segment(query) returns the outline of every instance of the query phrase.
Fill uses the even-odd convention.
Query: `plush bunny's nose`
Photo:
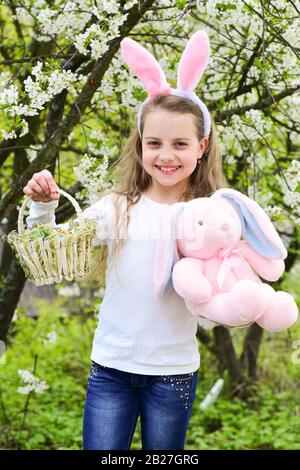
[[[223,225],[222,223],[221,230],[224,231],[228,231],[230,227],[230,224],[228,223],[224,223]]]

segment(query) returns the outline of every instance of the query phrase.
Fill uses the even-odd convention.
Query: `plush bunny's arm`
[[[183,258],[174,265],[172,276],[174,288],[179,295],[188,301],[197,302],[204,302],[208,301],[211,295],[212,289],[210,284],[203,274],[204,261],[191,258]]]
[[[262,278],[272,282],[279,279],[283,273],[285,269],[285,265],[283,259],[273,259],[267,258],[261,255],[254,250],[245,239],[239,243],[238,248],[243,254],[245,258],[252,267]]]

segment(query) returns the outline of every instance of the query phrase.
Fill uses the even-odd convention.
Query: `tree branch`
[[[248,111],[252,109],[265,109],[272,105],[274,102],[278,102],[288,96],[292,95],[300,89],[300,85],[285,90],[271,97],[265,95],[259,100],[257,102],[250,105],[243,106],[224,111],[217,112],[214,119],[218,122],[221,122],[227,119],[233,115],[241,115]]]

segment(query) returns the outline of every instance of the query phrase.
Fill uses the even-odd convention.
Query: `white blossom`
[[[34,70],[34,74],[36,78],[35,82],[30,75],[24,82],[25,89],[30,100],[30,106],[27,112],[27,115],[34,115],[39,113],[36,111],[44,109],[44,104],[52,99],[56,95],[60,93],[64,88],[68,88],[70,84],[77,81],[77,74],[72,72],[69,70],[55,70],[48,75],[47,72],[42,73],[40,63],[38,63]]]
[[[282,216],[282,208],[278,206],[272,206],[268,205],[264,207],[264,210],[271,219],[275,219]]]
[[[25,150],[26,152],[27,157],[29,161],[30,162],[31,162],[36,158],[39,151],[42,147],[42,145],[38,144],[34,144],[34,146],[30,147]]]
[[[287,170],[283,170],[284,176],[275,175],[276,179],[281,190],[283,194],[283,200],[285,204],[289,207],[290,211],[289,218],[296,224],[300,224],[300,194],[299,190],[300,186],[300,162],[297,160],[293,160]]]
[[[89,203],[92,204],[98,200],[104,190],[111,187],[111,182],[107,182],[108,173],[109,159],[116,156],[118,149],[116,146],[112,145],[104,134],[99,131],[92,131],[90,135],[89,144],[89,150],[98,155],[103,155],[101,162],[100,164],[96,157],[92,157],[85,153],[78,166],[73,168],[73,170],[78,180],[87,189],[87,193],[86,197]]]
[[[49,343],[54,344],[57,342],[57,338],[58,336],[56,331],[52,331],[47,334],[46,339],[43,340],[44,344],[45,344]]]
[[[27,384],[23,387],[18,387],[18,393],[29,395],[28,394],[33,391],[40,394],[41,393],[42,393],[49,388],[45,381],[43,381],[38,378],[28,370],[23,370],[19,369],[17,373],[21,376],[23,383]]]
[[[119,10],[119,3],[115,0],[111,0],[113,1],[97,2],[92,9],[91,7],[91,12],[100,21],[96,24],[92,24],[82,33],[77,34],[74,38],[74,45],[82,55],[90,55],[93,59],[97,60],[102,57],[104,53],[108,50],[108,42],[114,38],[119,36],[119,28],[125,21],[129,13],[121,13]],[[108,12],[111,16],[108,20],[106,16]]]
[[[20,133],[20,137],[21,137],[27,134],[29,130],[28,122],[24,119],[22,119],[21,122],[21,127],[22,129]]]
[[[299,186],[300,184],[300,161],[298,160],[292,160],[289,167],[288,168],[285,172],[286,179],[288,180],[291,190],[296,190],[297,186]]]
[[[18,91],[16,87],[12,84],[10,86],[0,91],[0,105],[13,105],[17,103],[18,99]]]
[[[16,133],[13,129],[12,131],[7,133],[5,130],[2,130],[1,132],[4,139],[12,139],[17,137]]]

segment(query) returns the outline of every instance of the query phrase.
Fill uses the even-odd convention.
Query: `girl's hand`
[[[34,201],[41,202],[48,202],[52,200],[58,200],[60,195],[58,192],[58,187],[52,175],[48,170],[44,169],[44,170],[34,174],[27,184],[23,189],[23,192]]]

